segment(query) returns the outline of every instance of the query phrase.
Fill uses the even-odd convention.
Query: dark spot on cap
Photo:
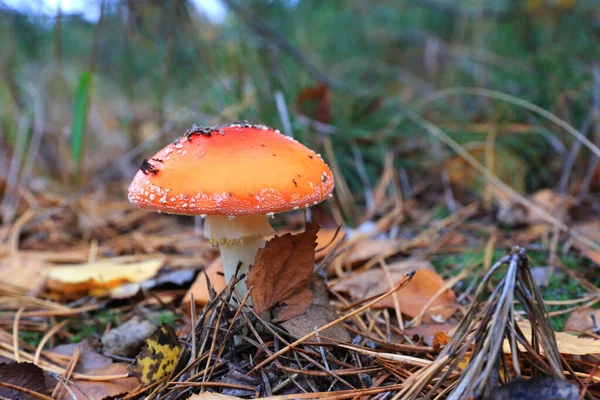
[[[232,193],[230,192],[228,192],[228,196],[231,197],[232,197]]]
[[[308,157],[311,159],[315,158],[313,156],[309,154]]]
[[[203,135],[209,137],[210,137],[212,133],[215,129],[212,127],[201,127],[196,124],[193,124],[190,128],[185,131],[183,135],[185,137],[189,140],[191,140],[191,136],[196,135]]]
[[[158,158],[153,158],[150,160],[158,162],[163,163],[163,160]]]
[[[273,153],[272,155],[275,156],[277,155]]]
[[[293,182],[296,188],[298,186],[297,183],[298,182],[294,179],[293,178]]]
[[[156,174],[160,171],[156,168],[145,158],[142,162],[140,169],[145,175],[151,174],[154,175]]]

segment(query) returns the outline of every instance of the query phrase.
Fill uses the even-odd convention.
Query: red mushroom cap
[[[161,150],[150,159],[144,161],[129,188],[128,196],[131,203],[141,208],[175,214],[192,215],[245,215],[278,213],[309,206],[321,202],[331,194],[334,184],[332,173],[320,156],[293,139],[263,125],[254,125],[244,122],[201,129],[195,125],[181,137]]]

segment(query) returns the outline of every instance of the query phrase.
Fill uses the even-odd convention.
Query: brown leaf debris
[[[305,232],[296,235],[288,234],[277,236],[267,242],[266,246],[258,251],[255,264],[250,267],[247,279],[247,286],[252,289],[251,296],[256,312],[260,315],[277,304],[285,305],[279,310],[276,320],[283,321],[303,313],[310,307],[312,300],[312,293],[310,289],[310,284],[314,266],[316,241],[319,225],[314,223],[307,223]]]

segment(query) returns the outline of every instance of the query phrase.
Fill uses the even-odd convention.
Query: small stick
[[[46,400],[53,400],[52,398],[31,390],[9,383],[0,381],[0,386],[6,387],[15,390],[25,393],[37,399]]]

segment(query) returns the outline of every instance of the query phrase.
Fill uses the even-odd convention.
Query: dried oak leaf
[[[0,364],[0,382],[29,390],[30,391],[45,394],[47,389],[43,370],[32,363],[24,362],[20,363],[14,362]],[[0,395],[3,398],[31,400],[37,397],[27,394],[25,392],[3,386],[0,386]]]
[[[310,284],[314,266],[316,239],[319,225],[314,223],[307,223],[306,231],[297,235],[287,234],[275,237],[267,242],[265,247],[257,252],[255,264],[250,267],[246,283],[248,288],[252,288],[251,296],[256,312],[260,315],[277,304],[283,305],[274,321],[283,321],[303,313],[310,307],[312,300],[312,293],[310,289]]]
[[[140,382],[147,385],[157,382],[162,378],[172,373],[176,367],[181,351],[180,343],[176,334],[172,327],[164,324],[146,339],[144,347],[135,360],[127,369],[133,376],[137,377]]]
[[[394,297],[397,298],[402,313],[412,318],[418,315],[436,293],[445,286],[445,282],[435,271],[429,262],[408,260],[395,263],[389,265],[389,277],[382,268],[375,268],[362,272],[353,274],[335,284],[331,289],[337,292],[347,292],[353,300],[357,301],[374,296],[380,295],[388,291],[405,277],[407,272],[411,270],[416,270],[416,274],[408,285],[393,295],[375,304],[375,308],[395,308]],[[423,320],[426,323],[445,321],[451,317],[456,310],[456,298],[452,290],[448,289],[434,300],[424,315]]]

